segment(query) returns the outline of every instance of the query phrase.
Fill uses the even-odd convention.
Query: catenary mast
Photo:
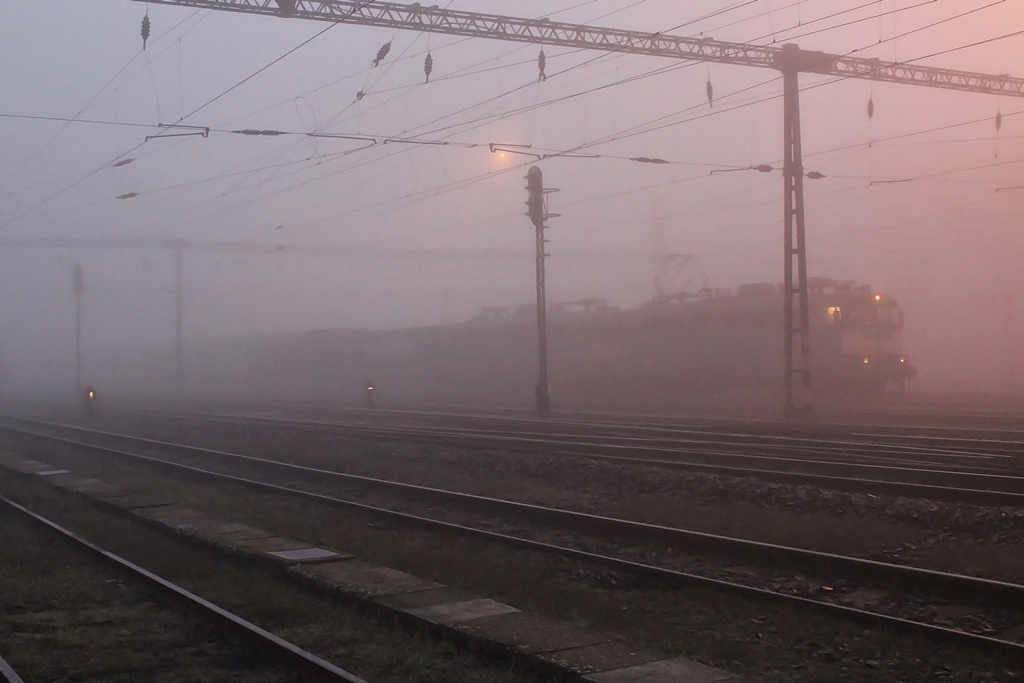
[[[804,50],[793,44],[775,47],[601,27],[449,9],[371,0],[134,0],[153,3],[352,24],[612,52],[766,68],[780,72],[783,77],[784,123],[784,324],[786,411],[789,416],[810,409],[810,358],[808,294],[799,109],[799,73],[807,73],[1024,98],[1024,78],[938,68]]]

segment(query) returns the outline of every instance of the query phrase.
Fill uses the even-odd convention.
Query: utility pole
[[[535,389],[536,409],[539,416],[544,417],[550,415],[550,399],[548,388],[546,306],[545,275],[546,241],[544,237],[545,219],[552,216],[546,209],[546,195],[549,191],[544,189],[542,171],[538,166],[532,166],[526,174],[528,195],[526,214],[534,225],[536,230],[536,283],[539,371],[539,378]]]
[[[81,264],[75,264],[73,268],[73,287],[76,299],[76,343],[75,347],[76,351],[76,382],[75,387],[76,396],[82,391],[81,370],[81,296],[84,289],[83,276],[83,270]]]
[[[785,268],[784,272],[785,382],[786,398],[783,412],[787,418],[808,417],[812,410],[808,295],[806,255],[802,152],[801,146],[799,102],[799,79],[801,51],[793,44],[783,45],[780,55],[780,67],[783,72],[784,110],[784,236]],[[799,342],[799,357],[795,352],[795,343]]]
[[[176,398],[181,399],[183,390],[183,295],[182,264],[184,244],[181,240],[176,240],[173,245],[175,251],[176,279],[175,299],[176,309],[175,353],[176,363],[175,368],[176,374]]]

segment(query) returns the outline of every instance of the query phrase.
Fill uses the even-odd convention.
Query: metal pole
[[[546,299],[545,286],[545,241],[544,237],[545,221],[549,216],[547,212],[546,191],[543,186],[543,176],[540,167],[532,166],[526,175],[528,195],[526,215],[530,218],[536,229],[536,281],[539,364],[539,377],[535,390],[537,415],[546,416],[550,413],[550,398],[548,392],[547,363]]]
[[[783,72],[784,90],[784,211],[785,227],[784,324],[785,382],[786,396],[785,413],[788,418],[809,414],[812,410],[810,391],[811,387],[808,290],[807,281],[804,202],[803,197],[803,174],[800,129],[798,71],[794,69]],[[799,337],[800,359],[795,358],[794,337]],[[795,313],[799,313],[799,320],[794,320]],[[800,381],[796,382],[796,375],[800,375]]]
[[[176,368],[176,394],[180,399],[183,389],[183,298],[182,267],[183,245],[182,241],[176,241],[174,246],[175,250],[176,278],[176,329],[175,346]]]
[[[544,223],[539,221],[536,225],[536,278],[539,363],[539,377],[536,389],[536,407],[538,415],[547,416],[550,412],[550,398],[548,392],[546,311],[545,274],[545,252]]]
[[[76,350],[76,395],[82,392],[81,369],[81,296],[84,288],[83,281],[83,271],[80,264],[75,264],[73,270],[73,286],[76,299],[76,342],[75,346]]]

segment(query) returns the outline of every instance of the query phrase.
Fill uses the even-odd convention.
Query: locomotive
[[[783,384],[783,296],[773,283],[754,283],[731,289],[702,289],[699,293],[657,297],[639,308],[620,310],[597,298],[548,306],[548,375],[551,400],[558,408],[668,410],[740,399],[777,405]],[[231,394],[255,396],[269,391],[284,400],[358,402],[367,377],[374,377],[374,393],[381,404],[525,407],[532,404],[538,371],[536,307],[490,307],[462,324],[381,330],[325,330],[240,340],[199,374]],[[903,313],[894,298],[853,282],[818,278],[809,280],[811,374],[816,397],[872,396],[887,389],[903,387],[916,373],[902,347]]]
[[[706,386],[773,386],[782,383],[783,345],[783,299],[781,288],[769,283],[742,284],[735,290],[706,290],[697,298],[660,297],[638,312],[641,327],[663,331],[655,338],[669,338],[679,345],[676,357],[696,381]],[[874,393],[892,387],[902,388],[916,373],[902,347],[903,312],[893,297],[873,291],[870,286],[823,278],[808,279],[808,302],[811,355],[810,373],[820,394]]]

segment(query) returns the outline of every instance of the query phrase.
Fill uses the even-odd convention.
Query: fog
[[[113,386],[119,373],[151,372],[154,388],[172,383],[179,263],[184,343],[303,330],[400,327],[455,323],[473,318],[484,306],[514,306],[534,301],[533,226],[524,215],[526,169],[536,163],[551,188],[547,277],[548,301],[604,298],[621,309],[638,307],[655,295],[660,257],[688,253],[713,288],[783,280],[782,173],[749,170],[756,165],[782,166],[782,79],[772,70],[545,47],[545,80],[538,79],[538,46],[111,0],[35,0],[0,4],[0,142],[0,390],[9,396],[72,393],[76,381],[74,264],[84,269],[81,317],[83,381]],[[801,106],[804,166],[825,178],[805,181],[809,273],[856,281],[896,297],[905,313],[904,346],[919,370],[917,390],[1024,391],[1024,327],[1020,267],[1024,249],[1024,99],[802,74]],[[1016,3],[825,0],[745,2],[452,0],[451,8],[762,44],[796,42],[804,49],[1024,77],[1024,42]],[[144,51],[139,27],[147,11],[153,30]],[[390,51],[376,68],[371,62],[390,40]],[[425,83],[424,58],[429,51],[434,69]],[[665,159],[665,164],[636,163],[636,157]],[[279,131],[280,135],[244,135],[245,130]]]

